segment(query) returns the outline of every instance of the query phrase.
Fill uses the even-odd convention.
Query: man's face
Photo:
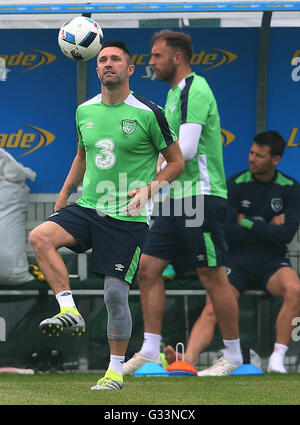
[[[128,78],[133,72],[134,66],[128,64],[128,60],[127,56],[123,50],[117,47],[105,47],[99,54],[97,60],[97,73],[100,80],[103,85],[108,87],[111,86],[121,86]]]
[[[173,78],[176,72],[176,68],[173,60],[174,56],[173,50],[167,45],[165,40],[158,40],[153,46],[151,52],[151,58],[149,64],[152,66],[157,78],[162,81],[170,82]]]
[[[265,145],[261,146],[254,142],[250,149],[249,158],[249,170],[254,174],[260,175],[267,174],[273,171],[280,160],[280,156],[272,156],[270,152],[270,147]]]

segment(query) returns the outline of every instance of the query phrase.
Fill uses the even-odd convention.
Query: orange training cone
[[[182,360],[177,360],[169,365],[166,369],[169,373],[171,375],[197,375],[197,370],[190,364],[186,361]]]
[[[184,346],[181,342],[176,344],[176,361],[172,363],[165,368],[169,373],[169,375],[196,375],[197,377],[197,371],[191,364],[184,360]],[[182,360],[178,360],[178,349],[177,347],[180,345],[182,349]]]

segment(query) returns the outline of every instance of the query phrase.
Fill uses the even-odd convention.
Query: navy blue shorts
[[[229,281],[239,292],[241,295],[245,290],[254,289],[266,289],[266,286],[271,276],[278,270],[283,267],[291,267],[291,264],[289,260],[283,257],[263,258],[240,258],[237,259],[229,258],[226,265],[227,270],[227,274]]]
[[[194,219],[190,214],[186,214],[184,206],[179,204],[190,202],[192,206],[196,206],[196,197],[183,200],[173,200],[168,198],[165,202],[170,202],[170,213],[167,215],[159,214],[150,228],[143,250],[145,254],[170,261],[175,263],[177,259],[182,257],[189,258],[194,267],[211,267],[225,265],[225,244],[223,224],[226,216],[227,204],[227,200],[220,197],[206,195],[199,197],[200,202],[204,202],[203,221],[201,225],[195,226],[186,225]],[[199,222],[199,218],[194,217],[197,223]],[[179,215],[176,211],[181,211],[183,212]],[[161,211],[168,209],[162,207]]]
[[[67,247],[77,253],[82,253],[92,248],[92,270],[95,274],[114,276],[126,281],[130,284],[135,282],[138,265],[141,252],[148,230],[148,225],[145,223],[121,220],[115,219],[109,216],[101,216],[97,214],[96,210],[82,207],[76,204],[72,204],[55,213],[47,219],[58,224],[74,237],[79,245],[72,247]]]

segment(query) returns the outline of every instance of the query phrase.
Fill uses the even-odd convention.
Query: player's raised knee
[[[300,303],[300,284],[299,280],[295,280],[294,282],[290,284],[288,292],[290,298],[299,303]]]
[[[29,242],[33,248],[37,246],[39,244],[40,240],[40,233],[38,229],[36,228],[29,233],[29,237],[28,238]]]
[[[45,245],[47,241],[47,235],[42,226],[41,224],[40,226],[38,226],[29,233],[29,242],[33,248],[34,249],[39,249]]]

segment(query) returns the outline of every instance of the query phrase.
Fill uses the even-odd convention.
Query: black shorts
[[[67,247],[77,253],[82,253],[92,248],[92,270],[95,274],[114,276],[126,281],[130,284],[135,282],[138,265],[141,252],[148,229],[148,225],[145,223],[121,220],[115,219],[109,216],[101,216],[97,214],[96,210],[82,207],[76,204],[72,204],[55,213],[47,219],[58,224],[74,237],[78,243],[76,247]]]
[[[266,289],[266,286],[271,276],[278,270],[283,267],[291,267],[291,264],[289,260],[283,257],[263,258],[260,255],[260,258],[231,258],[229,254],[226,266],[227,270],[227,274],[229,281],[239,292],[241,294],[248,289]]]
[[[143,250],[145,254],[173,262],[182,257],[188,258],[194,266],[198,268],[207,266],[211,267],[225,265],[225,243],[223,226],[226,214],[227,204],[227,200],[220,197],[204,195],[199,202],[204,202],[203,223],[196,226],[191,226],[186,224],[192,222],[193,216],[187,215],[184,206],[179,204],[185,202],[190,202],[190,204],[196,206],[196,197],[190,198],[190,201],[184,200],[173,200],[168,198],[165,202],[170,202],[169,214],[162,214],[162,211],[167,211],[167,208],[161,208],[160,214],[155,218],[154,222],[150,228]],[[195,219],[195,223],[199,223],[199,217]],[[180,209],[182,213],[178,215]]]

